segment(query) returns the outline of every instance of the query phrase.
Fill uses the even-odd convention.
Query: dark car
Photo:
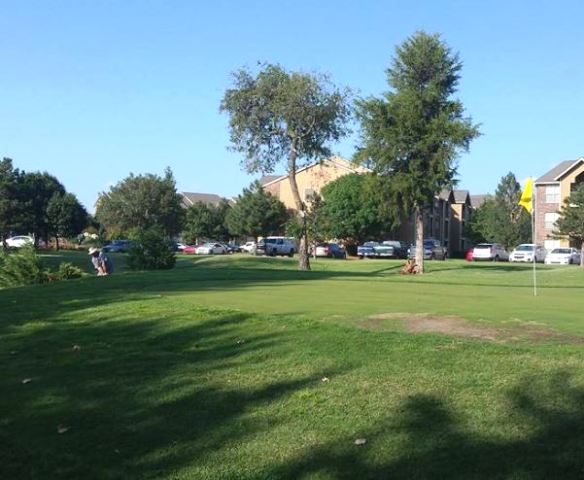
[[[388,240],[381,242],[383,243],[374,248],[375,253],[377,257],[383,258],[406,259],[408,250],[407,243],[395,240]]]
[[[347,255],[343,247],[342,247],[336,243],[330,243],[318,243],[315,248],[313,253],[315,257],[319,257],[338,258],[345,259]]]
[[[102,249],[103,252],[113,253],[122,252],[126,252],[130,250],[133,246],[134,242],[130,240],[114,240],[108,244],[103,246]]]
[[[448,255],[447,248],[443,246],[437,239],[424,239],[423,242],[424,260],[433,260],[435,259],[446,260]],[[416,244],[412,244],[409,250],[409,259],[415,259]]]

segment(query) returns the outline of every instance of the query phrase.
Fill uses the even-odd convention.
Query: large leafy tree
[[[296,179],[296,171],[305,163],[331,155],[327,144],[338,140],[347,133],[346,124],[350,115],[348,100],[349,92],[334,87],[326,76],[299,72],[290,72],[277,65],[262,65],[256,75],[244,68],[234,73],[234,86],[226,91],[221,103],[221,111],[228,113],[231,142],[233,149],[244,154],[243,165],[247,172],[272,173],[277,165],[283,162],[286,167],[298,215],[303,220],[306,216],[306,206],[299,192]],[[301,221],[303,225],[299,250],[299,268],[303,270],[310,269],[305,221]]]
[[[55,248],[59,249],[59,238],[67,237],[71,237],[80,233],[82,229],[88,225],[89,221],[87,212],[74,195],[70,193],[57,193],[52,196],[47,205],[46,214],[49,226],[50,232],[55,238]]]
[[[13,167],[12,159],[4,157],[0,163],[0,241],[3,245],[4,240],[12,233],[12,231],[18,228],[19,204],[17,197],[17,190],[20,176],[20,172]]]
[[[563,207],[559,212],[559,217],[556,223],[556,230],[554,233],[558,236],[567,237],[576,242],[580,245],[581,255],[581,259],[580,266],[584,268],[584,184],[582,184],[572,192],[570,196],[565,199]]]
[[[64,195],[66,191],[63,185],[59,182],[57,178],[45,172],[33,172],[22,174],[19,180],[17,191],[18,202],[20,207],[20,216],[19,223],[22,230],[33,234],[36,245],[41,237],[46,241],[48,241],[52,232],[52,228],[51,223],[47,215],[47,209],[52,198],[56,195]]]
[[[242,194],[239,195],[235,203],[228,213],[226,219],[227,225],[231,234],[235,236],[251,236],[257,239],[260,236],[264,236],[278,234],[282,232],[289,217],[289,214],[284,204],[279,200],[269,193],[265,191],[260,183],[256,181],[247,188],[244,188]]]
[[[402,215],[414,212],[416,228],[416,262],[423,273],[423,210],[430,206],[436,194],[452,185],[457,169],[456,159],[460,151],[467,150],[472,139],[479,135],[478,129],[469,118],[463,116],[464,110],[461,102],[453,98],[458,86],[462,64],[457,55],[441,39],[439,35],[430,35],[419,31],[396,48],[395,56],[386,76],[391,89],[380,98],[361,99],[357,104],[358,116],[361,121],[361,145],[355,157],[382,176],[393,208]]]
[[[369,175],[350,174],[345,175],[326,185],[321,191],[323,202],[319,212],[321,216],[319,220],[329,237],[343,239],[350,243],[358,243],[370,238],[375,238],[390,227],[390,223],[382,213],[378,196],[374,186],[376,179]]]
[[[227,227],[226,218],[231,208],[228,202],[223,201],[216,205],[211,205],[201,202],[197,202],[189,207],[186,212],[186,217],[182,234],[183,238],[189,243],[198,243],[203,239],[225,241],[229,240],[229,232]]]
[[[181,203],[181,196],[177,192],[174,176],[168,167],[163,176],[153,174],[137,175],[131,174],[114,186],[107,192],[101,193],[96,204],[96,218],[105,228],[109,235],[116,234],[128,235],[132,230],[140,230],[157,227],[167,236],[172,236],[181,232],[184,212]]]
[[[514,174],[510,172],[500,179],[495,196],[488,199],[479,207],[475,210],[471,224],[471,229],[475,237],[486,241],[499,243],[508,249],[522,243],[529,242],[531,238],[531,221],[530,216],[524,208],[518,204],[521,194],[521,187]]]

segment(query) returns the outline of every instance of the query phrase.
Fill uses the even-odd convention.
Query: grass
[[[529,265],[471,264],[460,261],[430,262],[427,276],[398,276],[399,261],[316,261],[313,273],[296,272],[294,260],[238,256],[210,258],[181,257],[172,272],[125,272],[122,255],[114,255],[117,275],[0,291],[0,357],[3,370],[0,381],[0,478],[170,478],[174,479],[383,478],[581,478],[584,471],[584,373],[580,338],[584,336],[581,295],[584,273],[575,267],[538,267],[539,297],[533,298]],[[474,324],[499,329],[536,326],[563,335],[496,342],[431,333],[411,334],[399,322],[374,320],[370,316],[393,312],[459,316]],[[63,253],[47,257],[48,262],[70,261],[89,269],[87,254]],[[356,438],[366,438],[365,446],[354,446]]]

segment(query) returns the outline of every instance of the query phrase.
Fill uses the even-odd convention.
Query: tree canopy
[[[231,207],[225,200],[217,205],[209,205],[202,202],[196,202],[187,209],[182,235],[188,243],[195,243],[203,240],[227,241],[230,235],[226,223],[226,217]]]
[[[348,131],[346,125],[350,116],[349,91],[335,88],[326,75],[287,71],[278,65],[267,64],[261,66],[255,74],[244,68],[234,73],[234,86],[225,92],[220,109],[228,114],[231,144],[234,150],[243,154],[243,167],[248,172],[272,173],[277,165],[283,162],[287,171],[296,207],[302,219],[305,215],[305,204],[299,193],[296,178],[297,169],[311,160],[319,160],[330,155],[329,143],[340,140]],[[299,269],[309,269],[308,248],[304,227],[299,250]]]
[[[382,176],[392,209],[402,216],[415,212],[417,245],[421,246],[423,237],[423,209],[430,206],[435,195],[445,188],[452,187],[457,170],[456,160],[460,152],[468,149],[471,141],[479,135],[478,129],[469,118],[465,118],[463,104],[452,97],[458,86],[462,64],[458,56],[441,39],[439,35],[430,35],[424,32],[418,32],[396,48],[394,59],[386,74],[391,89],[380,98],[368,98],[357,101],[357,111],[361,124],[361,143],[355,158]],[[423,249],[418,247],[415,261],[423,272]]]
[[[556,230],[554,233],[558,236],[566,237],[580,245],[581,253],[581,267],[584,267],[584,184],[581,184],[572,192],[570,196],[566,198],[562,207],[559,212],[559,216],[556,222]]]
[[[148,229],[156,226],[167,236],[177,235],[181,230],[184,212],[181,203],[181,196],[177,192],[174,176],[168,167],[163,176],[152,174],[137,175],[131,174],[108,191],[100,194],[96,206],[96,217],[104,226],[109,235],[118,234],[128,235],[133,229]]]
[[[501,178],[496,190],[495,196],[486,200],[482,205],[475,210],[471,224],[472,237],[478,240],[499,243],[509,249],[519,244],[531,241],[531,218],[525,209],[518,204],[521,194],[521,187],[514,174],[510,172]]]
[[[359,243],[371,238],[378,238],[383,231],[390,227],[388,219],[383,216],[380,209],[379,198],[374,188],[375,178],[369,175],[357,174],[349,174],[341,177],[326,185],[321,192],[323,200],[320,210],[319,222],[329,237],[343,239],[352,242]]]
[[[289,218],[289,214],[284,204],[279,200],[269,193],[265,191],[260,183],[256,181],[252,183],[249,187],[243,189],[243,192],[238,197],[235,203],[228,213],[226,218],[226,222],[230,233],[235,236],[250,236],[255,237],[273,235],[282,233]]]

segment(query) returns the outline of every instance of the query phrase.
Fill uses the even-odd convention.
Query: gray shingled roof
[[[259,180],[259,181],[262,186],[267,184],[284,176],[285,175],[263,175]]]
[[[455,203],[465,203],[469,195],[469,191],[467,190],[453,190],[454,198]]]
[[[543,175],[536,180],[535,183],[542,183],[553,182],[557,181],[556,177],[568,169],[575,164],[579,160],[569,160],[561,162],[553,168]]]
[[[479,194],[475,195],[470,195],[470,197],[471,207],[476,209],[477,208],[481,206],[488,199],[492,197],[490,194]]]
[[[215,194],[202,193],[188,192],[181,192],[185,199],[185,205],[189,206],[195,203],[200,202],[209,205],[217,205],[224,199],[220,196]]]

